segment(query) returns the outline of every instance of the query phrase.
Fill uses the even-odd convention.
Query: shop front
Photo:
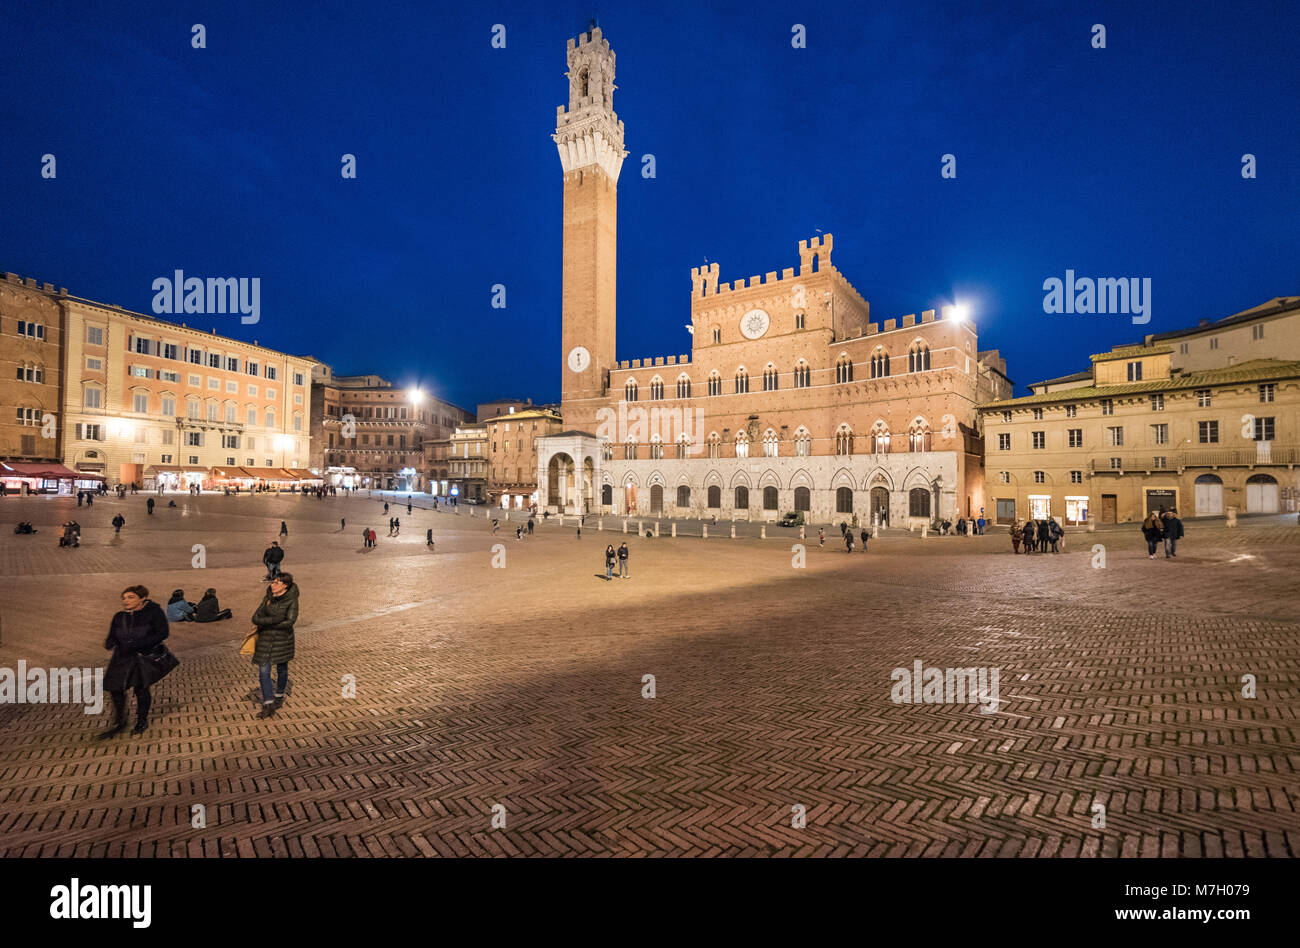
[[[70,495],[81,489],[96,490],[104,480],[103,476],[92,472],[74,471],[59,463],[47,463],[10,461],[0,463],[0,482],[4,487],[6,493],[28,494],[41,493]]]
[[[210,475],[209,468],[190,465],[161,465],[151,465],[145,469],[143,488],[147,491],[159,490],[164,491],[188,492],[197,485],[201,490]]]

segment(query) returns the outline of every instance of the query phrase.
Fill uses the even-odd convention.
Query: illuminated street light
[[[954,321],[959,322],[966,321],[969,317],[969,309],[967,305],[962,303],[957,304],[949,307],[950,318]]]
[[[421,403],[424,397],[423,393],[422,393],[418,387],[409,390],[408,395],[408,399],[413,405],[417,405]]]

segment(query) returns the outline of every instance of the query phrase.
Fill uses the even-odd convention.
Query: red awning
[[[12,461],[8,462],[0,462],[0,476],[37,478],[49,480],[104,479],[103,475],[87,472],[74,471],[61,464]]]

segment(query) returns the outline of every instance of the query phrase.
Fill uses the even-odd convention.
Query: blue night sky
[[[724,282],[797,265],[796,242],[821,230],[835,234],[834,262],[885,320],[962,299],[970,304],[983,348],[1000,348],[1018,385],[1085,368],[1088,353],[1300,292],[1300,5],[1293,2],[1026,4],[826,3],[383,3],[7,3],[1,15],[0,87],[6,107],[0,147],[0,267],[94,299],[149,313],[156,276],[260,276],[262,322],[242,327],[237,317],[188,317],[196,325],[331,363],[339,373],[375,372],[468,405],[500,395],[559,400],[562,173],[552,140],[556,106],[566,103],[565,45],[595,14],[619,57],[615,101],[630,153],[620,179],[618,356],[624,359],[689,352],[689,268],[716,260]],[[1134,327],[1126,316],[1044,315],[1042,282],[1069,269],[1091,277],[1150,277],[1152,322]],[[357,180],[339,176],[342,154],[357,155]],[[207,26],[207,49],[190,48],[191,24]],[[807,26],[808,49],[791,48],[791,24]],[[942,154],[957,156],[957,179],[940,178]],[[1091,48],[1091,24],[1107,26],[1107,49]],[[1241,178],[1242,154],[1257,156],[1258,179]],[[57,179],[40,177],[42,154],[56,155]],[[507,286],[507,309],[490,308],[494,283]],[[507,48],[490,47],[493,23],[507,26]],[[642,178],[640,157],[655,155],[657,178]]]

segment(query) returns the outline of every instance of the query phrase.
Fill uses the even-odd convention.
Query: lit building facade
[[[983,406],[988,494],[998,523],[1025,518],[1060,517],[1066,524],[1131,522],[1160,507],[1177,509],[1182,517],[1220,516],[1232,507],[1243,513],[1295,512],[1300,496],[1300,299],[1282,299],[1194,329],[1148,336],[1141,342],[1094,355],[1087,371],[1030,385],[1032,395],[995,402]]]
[[[1004,363],[995,352],[979,352],[975,325],[955,309],[872,322],[867,301],[832,263],[833,235],[798,243],[799,267],[722,284],[717,263],[691,270],[692,353],[618,361],[615,348],[617,183],[624,156],[623,125],[612,108],[615,56],[598,28],[568,44],[569,106],[558,108],[555,140],[563,169],[562,412],[567,432],[548,441],[537,459],[540,503],[554,509],[672,516],[771,519],[796,510],[819,522],[876,518],[893,525],[978,515],[985,503],[978,405],[1012,394]]]

